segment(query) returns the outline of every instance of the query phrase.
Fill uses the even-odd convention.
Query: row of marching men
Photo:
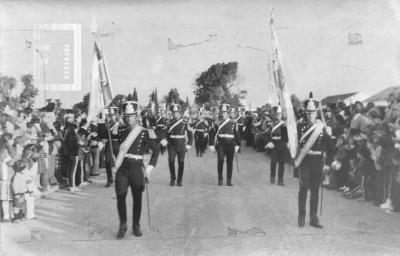
[[[192,114],[191,118],[184,117],[182,113],[182,107],[178,104],[172,104],[170,108],[170,116],[168,119],[166,113],[160,110],[154,115],[149,115],[143,112],[141,116],[137,115],[138,123],[142,127],[151,131],[160,147],[161,155],[167,150],[168,156],[168,164],[170,172],[170,186],[182,186],[183,175],[185,167],[185,157],[191,148],[194,140],[196,155],[198,157],[202,157],[208,145],[212,151],[215,150],[218,154],[218,184],[222,185],[222,173],[223,159],[226,154],[227,160],[227,185],[232,186],[232,164],[234,152],[239,150],[241,133],[243,125],[243,113],[242,109],[231,108],[228,103],[220,105],[220,118],[214,118],[202,108],[200,108]],[[108,142],[105,147],[106,157],[107,182],[106,187],[109,187],[113,182],[112,171],[111,171],[114,159],[118,155],[120,143],[119,135],[125,122],[119,118],[117,107],[113,106],[107,108],[106,114],[109,118],[108,129],[109,127],[112,148]]]
[[[183,186],[183,177],[185,165],[185,156],[192,146],[194,136],[197,140],[198,156],[202,155],[202,146],[204,142],[204,138],[208,137],[208,144],[211,151],[217,151],[218,159],[218,185],[223,185],[223,171],[224,159],[226,159],[227,170],[226,185],[233,186],[232,179],[232,168],[234,154],[238,152],[240,147],[240,136],[237,124],[230,118],[231,110],[229,104],[221,104],[220,109],[221,120],[215,120],[210,125],[202,116],[198,116],[190,123],[182,118],[182,109],[180,105],[176,104],[171,105],[172,119],[162,121],[163,117],[155,117],[153,122],[147,121],[138,115],[138,103],[134,101],[127,101],[122,104],[123,123],[118,122],[118,110],[115,106],[108,109],[108,115],[111,120],[108,124],[111,140],[106,146],[107,172],[110,184],[115,172],[115,188],[117,196],[117,206],[120,222],[117,238],[123,238],[127,230],[126,203],[127,190],[131,187],[133,198],[133,212],[132,231],[135,236],[141,236],[140,220],[143,191],[153,169],[156,165],[161,147],[166,147],[168,154],[168,163],[170,174],[170,186]],[[147,164],[144,160],[144,155],[150,152],[152,153]]]

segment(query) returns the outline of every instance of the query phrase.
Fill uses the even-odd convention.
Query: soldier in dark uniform
[[[204,142],[206,138],[208,131],[208,123],[203,119],[202,114],[201,110],[200,110],[194,120],[193,124],[195,145],[196,151],[196,156],[201,158],[204,152],[203,145],[204,147]]]
[[[159,108],[158,111],[157,115],[155,116],[154,123],[154,129],[157,136],[158,142],[159,142],[164,138],[166,137],[166,131],[167,125],[166,120],[163,113],[161,108]],[[165,146],[161,146],[160,150],[162,155],[165,152],[166,148]]]
[[[138,104],[136,101],[127,101],[122,104],[123,113],[126,125],[119,127],[119,152],[115,162],[115,166],[112,171],[116,173],[115,182],[115,186],[117,198],[117,205],[120,222],[119,230],[117,236],[118,239],[123,238],[127,229],[127,221],[126,198],[129,186],[131,189],[133,201],[133,235],[138,236],[142,235],[140,228],[140,221],[142,202],[142,193],[145,188],[145,177],[147,181],[149,176],[157,161],[159,153],[159,145],[157,142],[155,134],[153,130],[146,129],[138,125],[138,118],[137,114]],[[144,170],[143,155],[149,147],[152,152],[149,163]]]
[[[304,101],[304,106],[307,116],[307,120],[298,124],[299,151],[295,159],[295,165],[298,166],[299,172],[299,184],[298,205],[299,209],[298,222],[299,227],[303,227],[305,223],[307,193],[310,189],[310,225],[317,228],[322,228],[317,215],[319,188],[321,184],[323,171],[327,171],[332,161],[333,149],[331,138],[331,131],[323,122],[317,119],[317,112],[320,103],[312,98],[312,93],[310,93],[310,98]]]
[[[270,183],[273,184],[275,183],[276,172],[276,168],[277,162],[279,166],[278,171],[278,185],[284,186],[283,175],[284,177],[284,165],[287,149],[288,135],[286,126],[282,118],[282,110],[280,106],[273,108],[273,117],[274,119],[270,128],[267,132],[266,147],[271,150],[270,177]]]
[[[227,169],[227,186],[233,186],[232,182],[232,178],[233,162],[234,154],[238,152],[240,148],[241,141],[240,136],[237,130],[236,125],[229,117],[230,115],[230,104],[220,104],[220,112],[222,119],[222,123],[210,130],[209,139],[210,137],[209,144],[211,152],[217,151],[218,161],[218,185],[222,186],[223,182],[223,163],[226,155]]]
[[[182,187],[182,181],[184,170],[184,166],[185,152],[190,149],[193,141],[193,136],[192,132],[188,129],[188,125],[181,117],[181,106],[178,104],[171,104],[171,111],[174,118],[168,123],[166,134],[166,138],[161,141],[161,146],[167,146],[168,154],[168,158],[170,174],[170,186],[174,186],[176,180],[175,165],[175,161],[176,155],[178,158],[178,172],[177,185]],[[187,134],[188,141],[186,141],[185,131]]]
[[[238,130],[241,137],[242,138],[244,137],[243,132],[245,118],[244,120],[244,108],[242,107],[238,107],[237,110],[237,116],[235,117],[235,121],[238,127]]]
[[[110,187],[113,182],[112,169],[115,159],[118,154],[119,149],[119,145],[118,138],[119,140],[118,129],[120,125],[118,118],[118,107],[114,106],[107,107],[107,113],[110,119],[108,126],[108,130],[104,131],[102,135],[103,139],[106,141],[105,146],[105,160],[106,164],[107,182],[105,187]],[[110,132],[111,142],[111,148],[110,143],[108,131]],[[112,152],[111,150],[112,147]]]

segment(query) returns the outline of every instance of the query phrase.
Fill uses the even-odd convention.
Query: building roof
[[[393,87],[389,87],[368,98],[363,101],[365,102],[369,102],[386,101],[390,93],[395,93],[399,94],[400,92],[400,86],[395,86]]]
[[[337,103],[337,102],[342,101],[358,93],[356,92],[352,92],[354,93],[349,93],[336,95],[328,96],[321,100],[322,105]]]

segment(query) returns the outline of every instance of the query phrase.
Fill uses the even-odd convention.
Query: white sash
[[[219,127],[215,136],[214,141],[214,146],[217,140],[218,135],[222,127],[226,125],[230,120],[231,119],[228,119],[224,121]]]
[[[205,120],[201,120],[195,125],[197,129],[197,126],[203,122]]]
[[[304,139],[306,134],[309,134],[313,129],[313,132],[303,147],[304,148],[301,148],[296,157],[294,160],[295,166],[297,167],[299,166],[306,155],[310,150],[317,140],[325,125],[322,121],[317,121],[302,137],[300,141],[300,142]]]
[[[115,164],[116,169],[118,170],[125,156],[125,155],[137,137],[141,132],[143,128],[138,125],[136,127],[131,130],[129,134],[122,144],[120,146],[119,151]]]
[[[285,123],[283,121],[279,121],[281,122],[279,123],[275,126],[272,128],[271,133],[271,134],[278,128]]]
[[[305,132],[307,133],[303,134],[301,138],[300,139],[299,143],[300,143],[313,131],[316,127],[318,122],[314,124]]]
[[[161,119],[163,117],[159,117],[156,121],[156,124],[158,124],[158,123]]]
[[[180,123],[182,123],[182,121],[184,120],[180,119],[172,125],[169,129],[169,133],[170,132]]]

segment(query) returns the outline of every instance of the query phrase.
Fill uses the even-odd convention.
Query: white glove
[[[145,173],[145,177],[147,177],[149,179],[151,173],[154,167],[153,165],[148,165],[146,168]]]
[[[330,169],[331,168],[327,165],[324,165],[323,169],[323,173],[326,174],[327,174]]]
[[[274,147],[274,143],[273,142],[269,142],[266,146],[266,148],[268,148],[273,149]]]
[[[185,146],[186,150],[190,150],[191,146],[189,145],[187,145]]]
[[[209,148],[211,152],[215,152],[215,147],[213,146],[209,146]]]
[[[244,132],[246,130],[246,126],[245,128],[244,126],[242,131]]]
[[[112,167],[112,174],[115,175],[117,171],[116,167]]]
[[[168,143],[166,139],[165,139],[164,139],[160,141],[160,143],[164,148]]]
[[[235,150],[234,148],[235,152],[236,153],[239,151],[240,147],[241,146],[235,146]]]
[[[204,133],[204,138],[207,138],[208,134],[206,133]]]

